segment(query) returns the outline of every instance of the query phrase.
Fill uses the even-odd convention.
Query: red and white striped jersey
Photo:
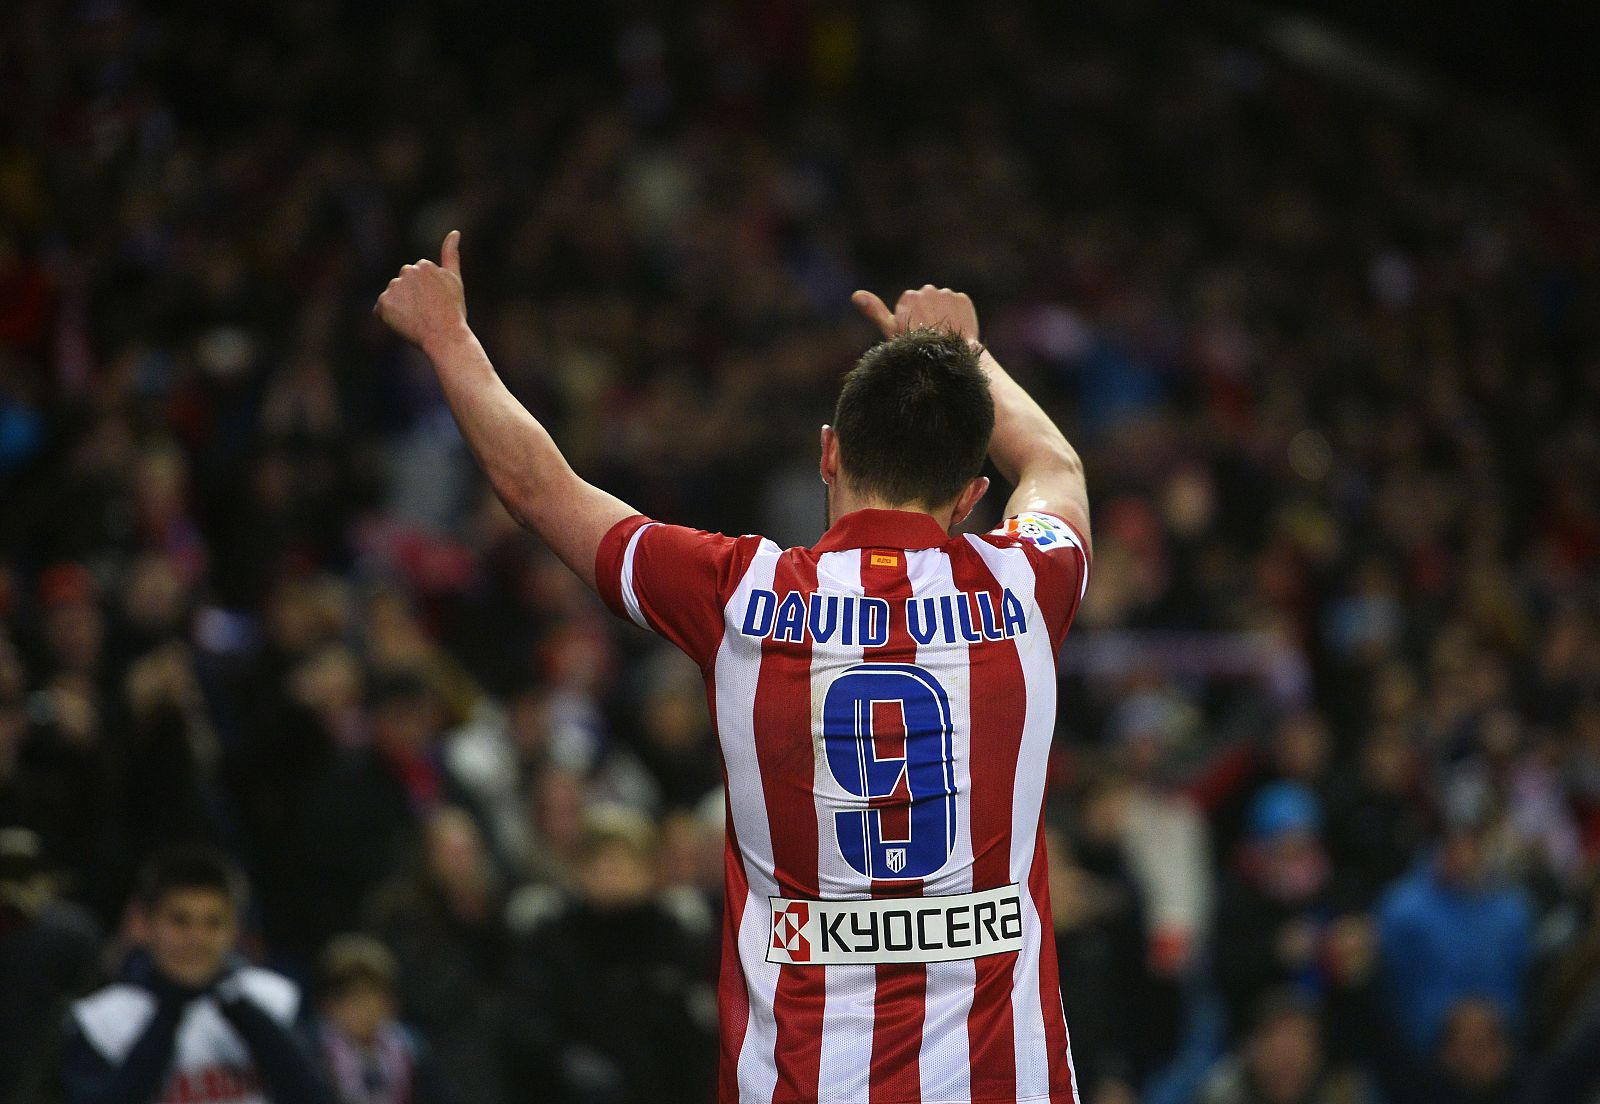
[[[1082,540],[1063,519],[1024,513],[989,535],[950,536],[927,514],[866,509],[841,518],[814,548],[783,550],[761,536],[725,537],[633,517],[611,529],[597,555],[598,588],[613,611],[668,638],[698,662],[706,679],[727,782],[726,908],[719,996],[721,1027],[720,1100],[726,1104],[1077,1101],[1054,950],[1041,819],[1047,762],[1056,714],[1056,655],[1086,587],[1088,565]]]

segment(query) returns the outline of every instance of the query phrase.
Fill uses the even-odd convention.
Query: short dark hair
[[[169,846],[152,855],[142,868],[138,883],[137,898],[144,910],[155,910],[170,893],[193,889],[215,890],[224,896],[236,912],[242,911],[248,892],[244,876],[222,851],[210,845],[192,843]]]
[[[994,407],[987,376],[980,366],[978,349],[964,337],[947,329],[919,328],[897,335],[870,348],[846,375],[837,403],[834,422],[843,467],[853,486],[896,504],[938,505],[954,499],[972,479],[981,473],[994,425]]]

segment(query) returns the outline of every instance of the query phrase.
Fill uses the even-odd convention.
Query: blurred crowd
[[[846,296],[935,282],[972,293],[991,349],[1058,418],[1085,457],[1095,514],[1094,578],[1068,645],[1051,801],[1052,884],[1063,992],[1085,1104],[1600,1101],[1600,207],[1584,173],[1526,123],[1470,101],[1284,60],[1243,30],[1208,27],[1161,5],[690,0],[539,5],[536,29],[510,0],[439,6],[296,0],[10,0],[0,11],[0,1101],[52,1099],[65,1003],[145,962],[134,878],[148,855],[182,840],[221,846],[249,876],[241,949],[304,986],[330,1024],[396,1021],[430,1049],[430,1094],[459,1102],[705,1100],[712,1080],[723,809],[715,744],[695,665],[618,622],[488,495],[424,362],[374,324],[371,303],[392,272],[461,227],[470,317],[501,373],[589,477],[654,517],[810,545],[823,527],[815,442],[841,373],[872,338]],[[351,1104],[386,1098],[328,1051],[326,1077]]]

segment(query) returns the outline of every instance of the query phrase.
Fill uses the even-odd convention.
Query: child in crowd
[[[393,956],[377,939],[353,933],[332,939],[321,958],[322,994],[316,1038],[318,1053],[339,1104],[447,1104],[450,1098],[421,1037],[398,1021],[397,966]]]

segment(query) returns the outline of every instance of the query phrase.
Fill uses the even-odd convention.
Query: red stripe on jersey
[[[1029,883],[1029,893],[1038,911],[1042,923],[1039,962],[1040,999],[1049,1061],[1049,1086],[1052,1100],[1075,1101],[1073,1093],[1074,1079],[1066,1024],[1063,1011],[1059,969],[1052,926],[1048,921],[1052,914],[1049,890],[1049,869],[1042,819],[1035,846]]]
[[[880,761],[895,758],[906,759],[906,735],[903,702],[873,702],[871,708],[871,722],[875,757]],[[887,797],[869,799],[869,805],[879,811],[881,838],[885,841],[910,842],[910,794],[907,776],[903,773],[892,793]]]
[[[973,890],[985,890],[1011,883],[1010,851],[1016,774],[1025,720],[1025,683],[1016,645],[1009,640],[968,645],[970,701],[986,703],[982,709],[973,709],[970,720],[971,756],[971,791],[969,799],[973,855]],[[1011,999],[1015,952],[975,959],[975,985],[968,1023],[972,1098],[977,1099],[1014,1099],[1016,1095],[1015,1030]],[[961,592],[989,591],[996,610],[1002,607],[1002,589],[980,556],[964,539],[948,544],[954,586]]]
[[[748,898],[748,880],[739,850],[730,801],[725,797],[726,832],[724,866],[724,917],[718,983],[718,1003],[720,1023],[719,1100],[738,1100],[738,1062],[750,1015],[750,1005],[748,985],[739,956],[739,934]],[[724,767],[724,784],[726,793],[726,771]]]
[[[815,782],[811,708],[797,708],[796,692],[805,692],[809,698],[811,647],[809,638],[799,643],[764,640],[755,696],[756,752],[769,820],[778,892],[785,898],[814,899],[818,897],[818,827],[813,793]],[[826,994],[824,969],[791,967],[780,969],[773,1003],[776,1022],[774,1104],[817,1099],[822,1031]],[[772,588],[780,597],[793,590],[806,598],[817,588],[816,560],[805,550],[791,550],[779,557]]]
[[[920,1055],[926,1008],[927,970],[923,964],[881,964],[876,967],[876,988],[869,1088],[870,1100],[890,1102],[915,1101],[921,1097]],[[890,613],[888,638],[883,646],[863,649],[863,661],[915,663],[917,648],[906,623],[905,601],[912,596],[904,551],[862,549],[860,573],[864,595],[887,599]],[[880,813],[883,838],[890,838],[897,830],[909,837],[910,795],[904,774]],[[877,726],[883,711],[873,708],[874,742],[885,753],[898,736],[898,754],[904,758],[906,736],[903,714],[895,718],[881,717],[896,727],[880,736]],[[921,880],[903,881],[873,881],[873,897],[920,896]]]
[[[622,566],[626,548],[635,532],[651,520],[640,513],[619,521],[603,536],[597,547],[595,568],[596,590],[609,609],[617,616],[626,620],[631,620],[626,610],[621,591]]]

